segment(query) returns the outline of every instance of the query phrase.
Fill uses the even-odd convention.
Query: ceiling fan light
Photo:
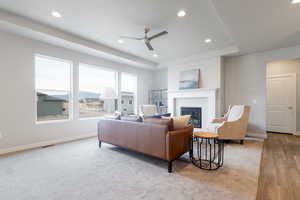
[[[177,16],[181,18],[185,16],[186,14],[187,13],[183,10],[179,10],[181,11],[178,11]]]
[[[209,43],[213,41],[209,38],[207,38],[203,41],[205,41],[205,43]]]
[[[157,58],[159,56],[157,54],[153,54],[153,57]]]
[[[295,4],[300,3],[300,0],[290,0],[292,4]]]
[[[52,11],[51,14],[52,16],[57,18],[61,18],[62,16],[59,12],[55,11]]]

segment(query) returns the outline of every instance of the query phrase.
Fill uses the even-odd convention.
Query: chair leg
[[[99,148],[101,148],[101,143],[103,142],[99,141]]]
[[[240,144],[243,145],[244,144],[244,140],[240,140]]]
[[[168,161],[168,172],[171,173],[172,173],[172,162],[174,161]]]

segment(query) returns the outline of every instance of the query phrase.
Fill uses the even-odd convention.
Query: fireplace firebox
[[[200,107],[181,107],[181,115],[191,115],[191,122],[194,126],[194,128],[202,128],[202,108]]]

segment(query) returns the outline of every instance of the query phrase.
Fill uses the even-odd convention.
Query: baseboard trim
[[[297,136],[300,136],[300,131],[298,131],[293,135]]]
[[[28,150],[38,148],[45,146],[58,144],[62,143],[69,142],[73,141],[87,138],[94,137],[97,135],[94,131],[93,133],[90,133],[83,135],[68,137],[61,138],[59,139],[46,141],[35,143],[23,145],[13,147],[2,149],[0,149],[0,155],[16,152]]]
[[[258,138],[263,139],[267,139],[267,134],[265,133],[255,133],[249,132],[245,135],[248,137]]]

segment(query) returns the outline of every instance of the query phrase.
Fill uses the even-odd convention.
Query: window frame
[[[105,117],[103,116],[85,117],[81,117],[80,114],[80,108],[79,104],[80,94],[80,66],[84,66],[93,68],[101,70],[106,71],[114,72],[115,74],[115,85],[116,95],[115,100],[116,98],[118,106],[117,104],[118,109],[115,111],[119,111],[120,107],[119,105],[119,101],[120,97],[119,96],[120,92],[119,88],[119,71],[106,67],[101,66],[93,64],[88,64],[84,62],[79,62],[78,65],[78,88],[77,101],[78,107],[77,105],[78,113],[78,120],[97,120],[102,119]]]
[[[35,98],[34,104],[35,124],[40,124],[59,123],[68,122],[74,120],[74,100],[73,96],[74,82],[73,78],[74,78],[73,74],[74,62],[70,60],[59,58],[53,56],[49,56],[41,54],[34,54],[33,58],[34,68],[34,100]],[[38,89],[36,84],[37,66],[36,58],[42,58],[50,60],[53,60],[69,64],[70,70],[69,74],[70,76],[69,88],[68,95],[69,104],[68,107],[68,118],[66,119],[48,120],[42,121],[38,121],[38,117],[37,114],[38,110],[37,106],[38,100],[37,95]]]

